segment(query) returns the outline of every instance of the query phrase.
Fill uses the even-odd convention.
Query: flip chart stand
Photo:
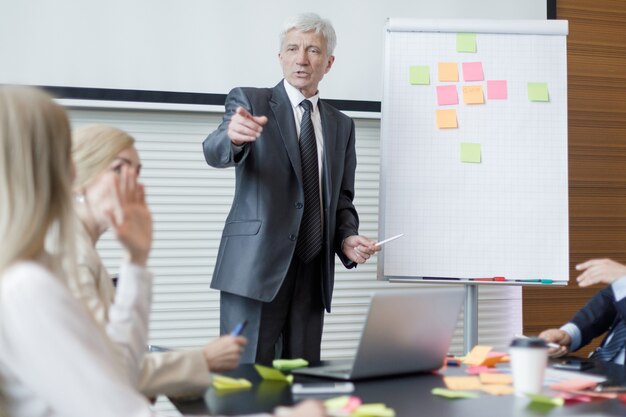
[[[464,323],[464,354],[468,354],[471,350],[478,342],[478,285],[471,283],[464,284],[465,292]]]

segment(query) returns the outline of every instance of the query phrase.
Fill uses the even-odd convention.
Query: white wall
[[[428,18],[546,19],[546,0],[318,0],[314,2],[287,0],[258,1],[252,0],[227,1],[207,0],[0,0],[0,83],[15,83],[57,86],[92,87],[226,94],[233,86],[273,86],[281,77],[277,56],[279,27],[288,16],[304,11],[313,11],[332,20],[338,35],[335,66],[324,82],[322,95],[326,98],[381,101],[382,91],[383,33],[387,17]]]

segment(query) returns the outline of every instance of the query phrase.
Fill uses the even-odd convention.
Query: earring
[[[85,198],[84,194],[80,193],[76,193],[74,197],[75,197],[75,201],[80,204],[84,204],[85,200]]]

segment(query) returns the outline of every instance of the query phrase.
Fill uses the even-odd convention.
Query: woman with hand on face
[[[96,320],[105,327],[110,338],[118,345],[130,372],[134,372],[135,379],[141,392],[151,397],[161,394],[172,395],[186,394],[207,388],[211,381],[209,371],[221,372],[234,369],[238,365],[241,350],[245,344],[245,338],[237,336],[223,336],[199,349],[187,351],[154,352],[146,353],[148,305],[150,300],[146,300],[145,310],[135,315],[129,314],[124,304],[117,301],[115,291],[108,273],[95,248],[98,239],[112,224],[118,239],[126,249],[132,261],[123,263],[118,280],[118,296],[129,285],[148,285],[151,280],[144,268],[149,254],[152,238],[152,224],[149,211],[145,203],[142,186],[122,181],[118,186],[120,174],[126,170],[136,176],[140,173],[141,163],[132,137],[123,131],[108,125],[88,125],[74,130],[72,154],[76,169],[76,178],[74,183],[75,207],[80,223],[77,228],[78,275],[68,282],[73,294],[86,304]],[[132,205],[132,228],[121,229],[115,224],[116,194],[118,188],[136,189],[140,197]]]
[[[65,277],[75,274],[74,234],[75,216],[72,205],[71,184],[73,175],[69,121],[63,109],[46,94],[36,89],[23,87],[0,86],[0,235],[3,245],[0,255],[0,415],[15,417],[156,417],[144,396],[138,393],[108,336],[85,308],[68,290]],[[151,235],[151,220],[144,203],[142,187],[136,184],[136,177],[132,169],[122,168],[114,190],[113,204],[107,212],[112,227],[129,252],[129,269],[138,269],[137,275],[148,282],[141,281],[117,291],[115,302],[124,303],[127,311],[134,311],[132,303],[142,304],[135,312],[148,307],[142,300],[148,298],[151,276],[143,270]],[[289,410],[292,417],[325,416],[321,403],[306,401]],[[110,308],[108,313],[111,318],[125,309]],[[54,250],[46,251],[46,244]],[[142,238],[133,237],[137,232]]]

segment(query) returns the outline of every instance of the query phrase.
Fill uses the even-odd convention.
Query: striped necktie
[[[318,155],[315,134],[311,118],[312,103],[308,100],[302,100],[301,105],[304,109],[301,124],[301,128],[299,144],[300,150],[304,197],[304,209],[297,242],[296,247],[296,253],[303,262],[308,263],[318,255],[321,249],[322,243],[321,216],[319,181]]]
[[[611,338],[608,343],[596,350],[591,358],[605,361],[612,361],[624,347],[626,340],[626,322],[621,318],[611,331]]]

